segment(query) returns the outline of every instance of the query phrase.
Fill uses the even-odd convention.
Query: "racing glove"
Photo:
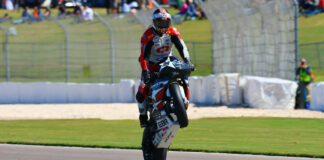
[[[143,115],[142,114],[139,116],[140,124],[141,128],[147,127],[148,125],[148,118],[147,114]]]
[[[150,75],[148,71],[149,70],[142,70],[142,76],[145,84],[149,84],[150,82]]]
[[[185,58],[184,60],[186,64],[187,63],[190,67],[193,72],[195,69],[195,68],[194,64],[192,64],[189,58]]]

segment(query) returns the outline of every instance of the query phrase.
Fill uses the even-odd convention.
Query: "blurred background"
[[[269,0],[255,1],[250,0],[219,2],[197,0],[192,2],[176,0],[40,0],[2,0],[0,14],[3,16],[0,21],[1,30],[0,71],[0,81],[29,82],[35,81],[108,83],[117,82],[121,79],[139,79],[140,71],[138,60],[140,53],[139,44],[141,35],[151,22],[151,14],[156,7],[166,7],[173,16],[173,24],[181,33],[189,49],[192,61],[197,67],[197,71],[193,75],[205,76],[210,74],[227,73],[239,73],[243,75],[250,75],[281,78],[295,81],[295,71],[299,59],[306,58],[316,76],[315,82],[324,80],[324,65],[323,14],[319,11],[310,12],[308,8],[297,7],[297,1],[279,0],[273,1]],[[180,13],[184,3],[193,3],[195,7],[194,15],[190,16],[186,13]],[[93,11],[93,18],[85,20],[86,5]],[[24,17],[24,13],[30,13],[29,17]]]

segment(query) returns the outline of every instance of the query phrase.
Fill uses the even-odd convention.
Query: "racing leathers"
[[[136,97],[139,104],[140,118],[141,126],[144,127],[146,126],[145,122],[147,121],[147,108],[143,103],[148,93],[149,89],[146,84],[148,84],[150,80],[150,77],[153,72],[158,72],[160,68],[159,64],[163,62],[170,56],[172,56],[172,49],[173,43],[178,51],[184,62],[189,63],[193,67],[192,63],[190,62],[190,58],[188,50],[180,34],[177,29],[171,26],[168,29],[164,34],[159,34],[152,25],[151,27],[150,25],[141,38],[141,54],[139,60],[142,70],[142,79],[137,92]]]

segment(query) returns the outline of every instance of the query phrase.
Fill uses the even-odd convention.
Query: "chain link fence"
[[[297,19],[296,12],[296,4],[294,0],[218,0],[216,1],[210,0],[198,3],[205,13],[209,20],[212,26],[213,42],[213,71],[215,74],[220,73],[240,73],[243,75],[251,75],[269,77],[275,77],[293,80],[295,78],[294,71],[296,66],[297,40],[297,32],[296,23]]]
[[[138,60],[140,53],[140,38],[144,31],[151,23],[151,16],[154,9],[160,7],[156,5],[153,9],[137,12],[134,16],[124,15],[97,15],[92,22],[80,22],[78,18],[72,17],[56,20],[50,20],[32,24],[23,24],[15,25],[19,35],[9,37],[8,43],[3,41],[0,53],[0,81],[41,81],[64,82],[91,82],[95,83],[102,82],[106,83],[117,82],[123,78],[140,79],[140,67]],[[244,75],[251,75],[282,78],[287,79],[295,79],[294,71],[297,57],[296,34],[294,3],[290,0],[222,0],[218,1],[206,0],[197,3],[204,10],[212,26],[213,43],[186,42],[190,52],[193,63],[206,73],[200,72],[205,75],[211,74],[211,68],[215,74],[224,73],[238,72]],[[322,44],[301,45],[302,56],[308,59],[305,49],[316,50],[322,50]],[[6,32],[13,24],[1,24]],[[210,53],[211,47],[213,51],[213,57],[201,54]],[[321,63],[324,56],[321,56],[320,61],[317,66],[322,67]],[[0,33],[0,36],[5,37],[5,33]],[[208,63],[212,58],[213,64]]]
[[[300,52],[299,59],[304,58],[306,59],[309,66],[314,69],[323,69],[324,67],[324,42],[318,42],[314,43],[310,43],[304,44],[299,45],[299,50]]]
[[[140,79],[140,66],[138,60],[140,53],[140,39],[146,27],[134,16],[130,16],[126,14],[114,15],[96,15],[92,22],[81,22],[75,17],[68,17],[60,19],[54,19],[33,24],[23,24],[15,25],[18,34],[15,36],[8,35],[8,42],[1,43],[0,58],[0,81],[20,81],[24,82],[29,81],[71,82],[108,83],[118,82],[121,79]],[[193,62],[198,63],[205,61],[204,56],[195,56],[197,51],[201,48],[210,48],[211,44],[207,43],[187,42]],[[8,29],[14,25],[10,24],[3,24],[3,31],[0,36],[6,37],[4,33],[8,33]],[[206,66],[206,72],[211,67]],[[34,30],[40,28],[39,32]],[[149,20],[151,24],[151,14]],[[7,60],[7,55],[11,56]]]

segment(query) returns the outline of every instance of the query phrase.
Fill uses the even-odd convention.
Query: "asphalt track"
[[[23,145],[0,144],[0,160],[142,160],[142,154],[140,150],[113,149],[88,148],[72,147],[59,147],[45,146]],[[321,159],[309,158],[286,157],[276,156],[250,155],[231,154],[215,153],[186,152],[177,152],[169,151],[167,160],[319,160]]]

